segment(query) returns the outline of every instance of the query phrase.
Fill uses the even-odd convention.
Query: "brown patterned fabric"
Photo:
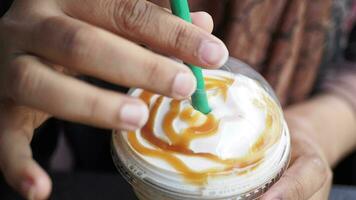
[[[268,55],[266,53],[271,42],[273,34],[279,22],[286,4],[287,0],[234,0],[229,2],[229,16],[225,18],[227,22],[226,24],[223,38],[229,49],[231,56],[236,57],[251,65],[251,66],[260,71],[262,70],[263,64]]]
[[[266,65],[262,72],[268,81],[274,89],[281,102],[284,106],[288,100],[288,91],[292,82],[292,79],[294,76],[295,69],[297,64],[303,42],[301,42],[303,39],[304,27],[306,19],[305,17],[306,9],[307,4],[308,0],[292,0],[291,4],[288,4],[283,15],[284,19],[276,32],[276,37],[274,38],[274,42],[271,46],[271,52],[270,56],[267,60]]]
[[[205,11],[213,15],[215,26],[215,34],[222,38],[229,48],[230,55],[239,59],[247,63],[264,75],[275,90],[283,105],[298,102],[308,97],[314,87],[323,56],[326,50],[328,36],[330,31],[340,25],[332,22],[333,17],[333,12],[339,12],[334,7],[340,4],[344,6],[342,10],[351,9],[350,2],[354,0],[246,0],[190,0],[191,11]],[[169,7],[168,1],[156,0],[152,2]]]
[[[304,28],[304,32],[302,44],[298,61],[296,66],[296,70],[293,76],[292,84],[288,94],[290,102],[297,102],[302,100],[306,98],[311,91],[313,87],[322,57],[326,40],[327,33],[330,28],[331,20],[331,16],[332,0],[315,0],[311,1],[308,1],[307,8],[305,15],[306,19],[307,19]]]
[[[338,65],[342,65],[340,66],[339,66],[341,70],[330,72],[325,78],[325,80],[322,85],[322,89],[326,92],[337,94],[337,95],[345,100],[350,103],[356,113],[356,63],[346,62]]]

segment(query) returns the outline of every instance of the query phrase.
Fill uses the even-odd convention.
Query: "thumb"
[[[40,200],[48,198],[52,187],[51,181],[49,177],[45,171],[34,161],[32,157],[32,153],[30,147],[30,139],[27,135],[23,130],[19,129],[20,130],[2,130],[2,133],[0,133],[0,169],[4,176],[8,184],[21,194],[27,199],[34,200]]]

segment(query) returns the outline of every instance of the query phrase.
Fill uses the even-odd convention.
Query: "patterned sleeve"
[[[345,33],[349,32],[349,36],[347,42],[345,42],[346,46],[346,50],[342,51],[343,56],[339,57],[337,55],[342,53],[337,52],[339,48],[334,44],[333,48],[336,50],[336,53],[334,53],[334,59],[329,62],[327,67],[321,79],[320,89],[326,92],[330,92],[338,95],[338,96],[343,98],[352,105],[356,113],[356,1],[354,1],[351,11],[345,17],[343,27]]]
[[[342,70],[334,71],[326,76],[322,85],[322,90],[325,92],[332,93],[337,95],[347,101],[353,107],[355,112],[356,112],[356,63],[346,62],[345,62],[341,64],[337,67],[341,67]]]

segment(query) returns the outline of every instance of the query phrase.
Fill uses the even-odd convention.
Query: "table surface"
[[[119,174],[85,172],[75,173],[50,173],[53,181],[53,191],[50,200],[71,200],[75,199],[92,200],[137,200],[131,188]],[[334,186],[330,196],[330,200],[351,200],[356,199],[356,187],[344,186]],[[21,200],[21,198],[5,184],[3,180],[0,180],[0,200]]]

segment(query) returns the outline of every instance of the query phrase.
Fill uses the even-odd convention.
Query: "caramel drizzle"
[[[211,77],[206,77],[205,80],[205,86],[207,90],[214,90],[218,89],[222,94],[224,98],[225,101],[227,97],[227,93],[229,86],[233,84],[234,80],[234,79],[226,77],[217,77],[219,78]]]
[[[210,137],[217,133],[220,122],[211,114],[206,115],[205,121],[199,124],[199,120],[202,114],[190,107],[185,108],[181,112],[181,102],[177,100],[171,100],[169,110],[163,118],[162,128],[170,142],[167,142],[157,137],[154,133],[154,127],[158,111],[164,98],[160,95],[152,105],[151,101],[154,95],[144,90],[139,97],[150,107],[151,106],[149,119],[145,126],[141,129],[141,136],[152,145],[156,147],[156,149],[147,148],[138,141],[136,132],[128,132],[128,140],[132,147],[139,153],[146,156],[157,158],[163,160],[184,176],[186,180],[192,183],[199,184],[205,183],[209,174],[216,174],[231,170],[234,168],[243,168],[257,163],[263,158],[265,149],[274,144],[279,136],[275,134],[268,134],[272,131],[276,131],[273,125],[273,121],[278,119],[279,115],[270,106],[275,106],[268,96],[264,99],[269,109],[266,121],[266,127],[262,135],[251,148],[249,153],[242,158],[236,159],[222,159],[215,155],[208,153],[197,153],[192,151],[189,147],[191,142],[196,139]],[[211,160],[224,165],[223,169],[211,169],[197,172],[191,169],[174,154],[178,154],[203,158]],[[223,77],[215,78],[209,77],[205,78],[207,90],[218,90],[218,94],[220,94],[226,99],[229,86],[233,83],[233,79]],[[179,133],[173,129],[173,123],[176,118],[179,118],[190,126]],[[276,135],[275,137],[270,138],[269,135]]]

